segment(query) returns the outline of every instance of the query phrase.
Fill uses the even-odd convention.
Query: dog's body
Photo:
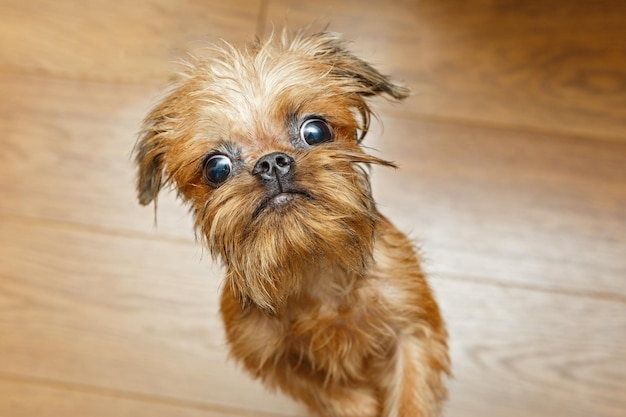
[[[166,98],[148,116],[135,154],[139,169],[138,192],[142,205],[155,200],[162,185],[175,184],[181,198],[191,206],[198,232],[214,256],[219,257],[228,269],[220,307],[232,356],[268,385],[280,388],[322,416],[345,417],[430,417],[438,415],[446,392],[441,377],[449,372],[445,327],[410,241],[376,210],[364,164],[392,164],[364,153],[359,144],[369,125],[370,110],[364,98],[381,93],[402,100],[409,92],[348,52],[335,34],[323,33],[254,43],[243,49],[226,46],[214,60],[196,62]]]

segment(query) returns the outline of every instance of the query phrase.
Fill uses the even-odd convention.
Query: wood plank
[[[19,375],[126,392],[208,404],[214,404],[282,415],[295,415],[299,408],[285,398],[269,394],[258,384],[245,377],[227,358],[223,333],[218,317],[218,291],[221,273],[194,245],[176,244],[87,232],[62,225],[49,227],[46,223],[19,224],[10,219],[0,218],[0,252],[3,260],[0,268],[0,374]]]
[[[433,283],[450,330],[451,348],[455,378],[452,382],[448,415],[470,417],[498,416],[517,417],[527,416],[578,417],[598,416],[611,417],[622,416],[626,410],[626,397],[622,394],[626,379],[626,304],[622,302],[599,301],[577,296],[555,295],[540,292],[440,279],[434,279]]]
[[[140,231],[154,235],[168,235],[193,239],[192,226],[184,208],[173,198],[163,198],[159,206],[158,229],[154,228],[153,209],[140,207],[135,196],[135,175],[131,154],[141,122],[157,92],[154,88],[129,84],[113,86],[103,83],[0,74],[0,107],[0,129],[4,131],[0,145],[4,162],[0,166],[0,212],[73,222],[116,229]]]
[[[465,0],[443,1],[436,0],[391,2],[379,0],[337,2],[332,0],[300,1],[276,0],[269,3],[266,33],[274,26],[280,27],[287,21],[292,28],[316,22],[319,28],[329,21],[331,29],[345,34],[348,39],[354,40],[354,48],[384,71],[404,81],[416,92],[404,108],[415,114],[432,117],[572,133],[577,135],[606,136],[626,141],[626,3],[618,0],[600,2],[574,1],[534,1],[494,2],[490,0]]]
[[[533,285],[548,289],[583,291],[624,297],[626,292],[621,279],[626,271],[626,144],[485,128],[461,126],[396,117],[383,112],[384,137],[378,125],[366,140],[366,145],[380,149],[381,155],[400,164],[398,171],[374,169],[374,188],[381,210],[404,230],[409,230],[425,249],[430,271],[468,277],[483,277],[514,285]],[[138,123],[148,105],[146,88],[127,86],[111,90],[109,85],[0,75],[0,88],[9,94],[0,97],[0,128],[3,132],[2,147],[5,162],[0,165],[0,213],[34,217],[147,234],[155,237],[192,240],[191,220],[171,195],[160,198],[157,230],[153,226],[153,208],[139,208],[134,195],[134,171],[129,157]]]
[[[379,129],[365,142],[399,165],[399,171],[374,172],[374,192],[379,196],[380,208],[404,230],[409,230],[423,248],[430,272],[467,278],[481,277],[512,285],[529,286],[551,290],[576,291],[625,300],[626,252],[626,143],[598,141],[475,127],[465,127],[391,117],[385,117],[383,137]]]
[[[182,401],[295,416],[302,410],[282,396],[270,395],[225,361],[226,353],[216,303],[220,272],[203,259],[197,249],[187,244],[105,235],[44,222],[22,223],[6,217],[0,221],[0,251],[3,255],[0,275],[0,373],[145,396],[161,397],[170,402]],[[452,383],[448,415],[471,416],[504,415],[518,417],[546,415],[558,417],[619,417],[626,409],[626,399],[621,393],[625,382],[626,346],[624,303],[436,278],[433,283],[451,332],[451,348],[456,378]],[[0,396],[0,409],[10,402],[10,395]]]
[[[0,71],[28,74],[36,73],[76,79],[90,79],[144,83],[148,79],[166,79],[172,70],[172,61],[182,58],[188,53],[198,51],[208,39],[215,41],[221,38],[236,40],[244,40],[254,36],[261,0],[247,0],[227,3],[217,0],[188,0],[183,3],[160,0],[145,0],[113,3],[103,0],[86,2],[79,0],[59,1],[39,0],[25,2],[17,0],[1,0],[0,5],[1,24],[0,32]]]
[[[96,390],[85,387],[51,383],[21,378],[4,379],[0,377],[0,415],[11,417],[34,417],[86,416],[93,417],[132,417],[139,416],[162,417],[178,416],[183,417],[217,417],[224,416],[241,417],[262,416],[260,413],[239,412],[233,409],[217,408],[210,408],[203,405],[188,404],[183,402],[171,403],[157,399],[151,399],[144,397],[139,398],[125,393]]]

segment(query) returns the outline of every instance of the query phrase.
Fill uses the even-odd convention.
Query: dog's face
[[[140,202],[145,205],[155,200],[162,185],[173,184],[181,198],[191,206],[197,231],[214,256],[221,258],[228,270],[228,278],[243,299],[250,299],[260,306],[271,310],[297,288],[305,272],[327,264],[357,273],[365,268],[371,257],[377,213],[371,197],[368,176],[363,166],[371,163],[390,164],[364,152],[358,144],[368,128],[370,113],[365,97],[384,93],[396,99],[406,98],[408,90],[379,73],[366,63],[350,54],[335,34],[321,33],[252,44],[242,50],[226,45],[213,60],[195,62],[167,96],[146,118],[143,131],[135,150],[139,170],[138,189]]]

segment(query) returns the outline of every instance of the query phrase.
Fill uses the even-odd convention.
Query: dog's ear
[[[348,50],[346,43],[339,34],[331,32],[321,32],[312,35],[298,34],[292,44],[292,48],[304,47],[314,58],[324,60],[331,65],[331,73],[339,79],[346,80],[354,91],[364,97],[384,94],[396,100],[403,100],[411,94],[411,89],[381,73],[368,63],[356,56]]]
[[[168,149],[168,132],[172,130],[168,127],[173,116],[171,103],[174,98],[171,94],[160,102],[148,115],[144,120],[141,132],[133,151],[136,166],[138,170],[137,175],[137,193],[140,204],[147,205],[156,200],[160,190],[168,182],[165,172],[165,155]]]

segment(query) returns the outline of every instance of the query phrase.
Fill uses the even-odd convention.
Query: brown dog
[[[147,117],[134,153],[139,168],[138,191],[141,205],[155,200],[162,185],[173,185],[194,214],[196,229],[213,255],[223,262],[227,271],[220,309],[232,355],[255,377],[301,401],[321,416],[346,417],[401,416],[422,417],[439,415],[446,392],[442,379],[449,371],[445,327],[410,241],[379,213],[372,198],[367,170],[369,164],[393,165],[366,153],[359,145],[368,129],[371,113],[366,97],[384,94],[400,101],[410,92],[347,51],[339,36],[327,32],[309,35],[301,33],[290,39],[287,35],[238,48],[228,45],[218,49],[215,59],[194,61],[181,79]]]

